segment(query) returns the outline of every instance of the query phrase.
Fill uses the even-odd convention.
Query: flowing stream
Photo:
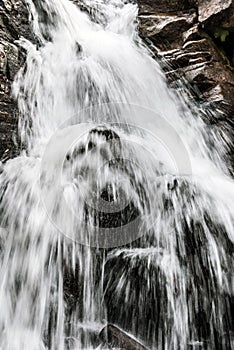
[[[163,72],[139,37],[137,31],[137,4],[122,0],[83,0],[76,4],[68,0],[26,0],[35,37],[34,44],[21,37],[20,44],[27,52],[26,65],[18,72],[13,85],[13,93],[17,100],[20,113],[19,124],[20,156],[5,163],[1,166],[0,183],[1,202],[0,207],[1,230],[0,251],[0,350],[45,350],[105,349],[107,345],[101,343],[98,334],[107,322],[114,323],[140,340],[151,349],[164,350],[210,349],[234,349],[232,314],[233,290],[234,186],[226,165],[225,158],[229,138],[203,121],[204,112],[181,89],[173,90],[168,88]]]

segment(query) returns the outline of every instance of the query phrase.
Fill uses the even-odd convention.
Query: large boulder
[[[233,6],[233,1],[231,0],[198,0],[198,16],[199,22],[203,23],[209,19],[214,18],[214,16],[218,15],[219,19],[219,25],[229,21],[229,20],[233,21],[234,19]],[[221,16],[224,19],[220,20]]]

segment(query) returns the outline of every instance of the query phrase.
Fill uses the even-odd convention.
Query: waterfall
[[[21,149],[21,155],[2,164],[0,178],[0,218],[1,222],[0,257],[0,350],[46,350],[105,349],[97,335],[107,322],[114,323],[146,344],[149,348],[158,350],[221,349],[225,350],[234,348],[231,308],[233,300],[234,184],[229,174],[225,159],[228,142],[227,136],[203,122],[201,108],[182,91],[169,88],[161,68],[139,37],[137,31],[137,4],[121,0],[86,0],[80,1],[58,0],[25,0],[28,8],[35,38],[34,43],[22,38],[18,42],[27,52],[26,62],[15,78],[12,90],[19,107],[19,134]]]

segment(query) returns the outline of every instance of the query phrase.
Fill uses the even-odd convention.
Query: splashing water
[[[20,110],[19,129],[22,151],[20,156],[3,164],[0,177],[1,205],[1,229],[0,350],[83,349],[103,349],[97,334],[107,322],[115,323],[154,349],[233,349],[231,309],[233,298],[233,284],[232,275],[233,253],[234,185],[224,161],[227,146],[218,132],[202,122],[200,109],[190,101],[190,109],[185,98],[167,87],[162,71],[140,40],[136,32],[137,5],[121,0],[106,0],[80,1],[78,6],[67,0],[27,0],[37,45],[21,38],[20,43],[27,51],[27,62],[15,78],[13,89]]]

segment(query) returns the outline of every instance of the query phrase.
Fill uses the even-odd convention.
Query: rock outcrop
[[[142,37],[150,46],[153,53],[164,63],[163,67],[172,85],[176,85],[181,80],[189,83],[194,96],[207,108],[216,112],[210,113],[208,122],[214,124],[228,132],[231,138],[233,136],[234,114],[234,0],[175,0],[171,1],[167,0],[163,1],[157,0],[138,0],[139,8],[139,29]],[[234,149],[230,149],[231,162],[233,163],[234,157]]]

